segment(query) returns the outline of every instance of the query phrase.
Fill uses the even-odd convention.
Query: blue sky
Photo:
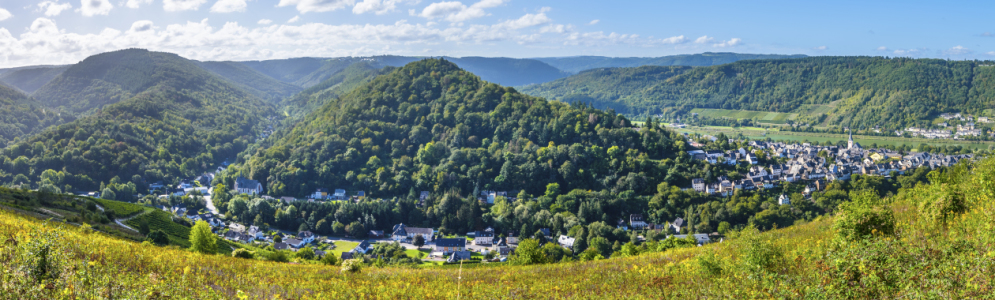
[[[978,1],[834,1],[830,3],[810,1],[634,1],[472,0],[464,1],[384,0],[42,0],[22,1],[0,0],[0,67],[74,63],[90,55],[126,48],[140,48],[177,53],[188,58],[203,60],[249,60],[312,56],[323,57],[380,55],[545,57],[583,55],[622,56],[656,56],[708,52],[770,53],[787,54],[900,56],[957,59],[995,59],[995,24],[989,15],[995,3]]]

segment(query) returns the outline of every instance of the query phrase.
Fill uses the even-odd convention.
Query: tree
[[[147,240],[151,241],[154,245],[163,246],[169,244],[168,235],[164,231],[156,229],[150,232],[147,237]],[[144,222],[143,225],[148,226]]]
[[[589,246],[590,249],[595,249],[603,257],[609,257],[612,252],[612,245],[606,238],[598,236],[600,237],[595,237],[590,239]]]
[[[362,270],[363,263],[363,259],[350,259],[342,262],[341,272],[346,273],[356,273]]]
[[[413,245],[419,248],[425,245],[425,237],[424,239],[423,235],[418,234],[417,236],[416,234],[413,240]]]
[[[232,257],[251,259],[255,258],[254,257],[254,253],[248,250],[243,248],[240,248],[235,250],[232,253]]]
[[[313,249],[309,246],[307,246],[300,250],[296,253],[296,257],[300,259],[307,260],[313,260],[315,257],[315,253]]]
[[[282,235],[278,234],[274,237],[274,243],[282,243],[283,239],[282,240]]]
[[[337,221],[334,221],[332,227],[333,233],[337,235],[341,235],[345,233],[347,231],[345,230],[346,226],[342,223]]]
[[[322,257],[320,261],[324,264],[329,266],[333,265],[337,265],[341,263],[339,259],[332,253],[328,252],[326,255]]]
[[[191,230],[189,240],[191,244],[190,249],[196,252],[207,254],[213,254],[216,250],[216,242],[215,237],[211,231],[209,224],[203,221],[198,221]]]
[[[540,246],[538,241],[533,239],[525,239],[520,241],[518,246],[515,250],[515,252],[511,259],[512,263],[519,265],[524,265],[541,264],[546,263],[546,257]]]

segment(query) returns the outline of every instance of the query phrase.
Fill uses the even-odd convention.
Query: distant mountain
[[[64,116],[57,111],[52,109],[46,109],[41,105],[26,95],[15,89],[0,83],[0,146],[5,145],[8,141],[18,137],[24,137],[31,134],[36,133],[49,126],[59,124],[73,120],[72,116],[68,114]]]
[[[716,53],[706,52],[699,54],[692,54],[655,57],[614,57],[590,56],[534,58],[566,72],[575,73],[585,70],[599,68],[654,66],[710,66],[730,63],[742,60],[757,59],[778,59],[807,57],[803,55],[750,54],[728,53]]]
[[[1,81],[24,92],[29,94],[34,92],[47,83],[65,71],[70,66],[39,66],[28,68],[20,68],[3,73],[0,77]]]
[[[839,126],[852,125],[864,128],[879,126],[889,129],[904,128],[908,126],[925,126],[941,112],[957,112],[991,116],[991,108],[995,106],[995,69],[990,62],[870,57],[811,57],[795,59],[763,60],[746,60],[724,65],[694,68],[684,67],[650,67],[589,70],[557,81],[520,88],[523,93],[565,101],[581,101],[602,109],[612,108],[622,113],[638,116],[675,112],[686,112],[693,108],[707,108],[798,113],[806,115],[802,122]]]
[[[240,62],[222,61],[212,61],[208,62],[196,62],[199,66],[234,83],[238,86],[261,98],[275,103],[293,95],[302,90],[300,86],[280,81],[272,77],[263,74],[255,70]]]
[[[173,54],[132,49],[95,55],[73,66],[37,92],[50,103],[80,111],[93,110],[91,114],[69,123],[48,128],[0,151],[0,161],[10,159],[16,163],[0,167],[2,171],[32,183],[38,182],[41,171],[50,169],[66,173],[58,186],[69,185],[65,190],[96,190],[104,183],[172,181],[198,174],[236,156],[250,144],[267,125],[267,117],[275,115],[273,107],[265,101],[226,80],[199,67],[196,63]]]
[[[293,83],[298,86],[305,88],[309,88],[319,84],[327,80],[355,63],[364,62],[364,59],[352,58],[335,58],[331,59],[325,60],[319,68],[309,74],[294,81]],[[366,61],[366,64],[373,68],[379,68],[383,66],[373,62]]]
[[[287,83],[292,83],[320,69],[325,63],[327,59],[323,58],[302,57],[298,58],[258,61],[245,61],[240,62],[261,73],[278,80]]]
[[[331,74],[323,81],[306,89],[281,103],[286,115],[292,120],[296,120],[310,112],[324,105],[328,102],[351,91],[358,86],[367,82],[379,75],[387,73],[394,69],[392,67],[380,68],[372,63],[362,61],[353,63],[347,67]]]

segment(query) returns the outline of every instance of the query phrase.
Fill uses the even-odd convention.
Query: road
[[[215,207],[212,201],[213,190],[214,188],[213,187],[208,190],[208,194],[203,196],[206,202],[207,209],[215,215],[219,215],[218,209]]]
[[[124,224],[123,222],[125,222],[131,219],[140,215],[144,214],[146,212],[142,212],[133,216],[123,219],[115,219],[114,222],[120,226],[135,232],[139,232],[139,231]],[[98,205],[95,206],[102,212],[106,211],[105,210],[102,206]]]

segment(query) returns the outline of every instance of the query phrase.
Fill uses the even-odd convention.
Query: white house
[[[560,235],[558,239],[558,244],[565,248],[573,250],[572,249],[572,248],[575,242],[575,238],[564,235]]]
[[[645,228],[648,224],[643,220],[643,216],[640,214],[630,214],[630,222],[629,222],[632,229],[637,230]]]
[[[781,194],[778,199],[778,203],[779,205],[783,205],[790,204],[790,200],[789,197],[783,194]]]
[[[343,189],[336,189],[335,192],[334,190],[333,199],[338,200],[345,200],[346,198],[346,191]]]
[[[308,231],[302,231],[298,233],[297,238],[297,239],[301,240],[305,244],[313,243],[315,236],[312,232]]]
[[[318,188],[311,196],[310,194],[310,198],[315,199],[327,199],[329,196],[328,190],[324,188]]]
[[[240,176],[236,178],[235,187],[236,193],[242,194],[257,195],[262,193],[263,189],[262,185],[258,181],[252,180]]]
[[[474,241],[473,243],[477,245],[492,245],[494,236],[494,230],[489,227],[483,231],[477,231],[475,234]]]

